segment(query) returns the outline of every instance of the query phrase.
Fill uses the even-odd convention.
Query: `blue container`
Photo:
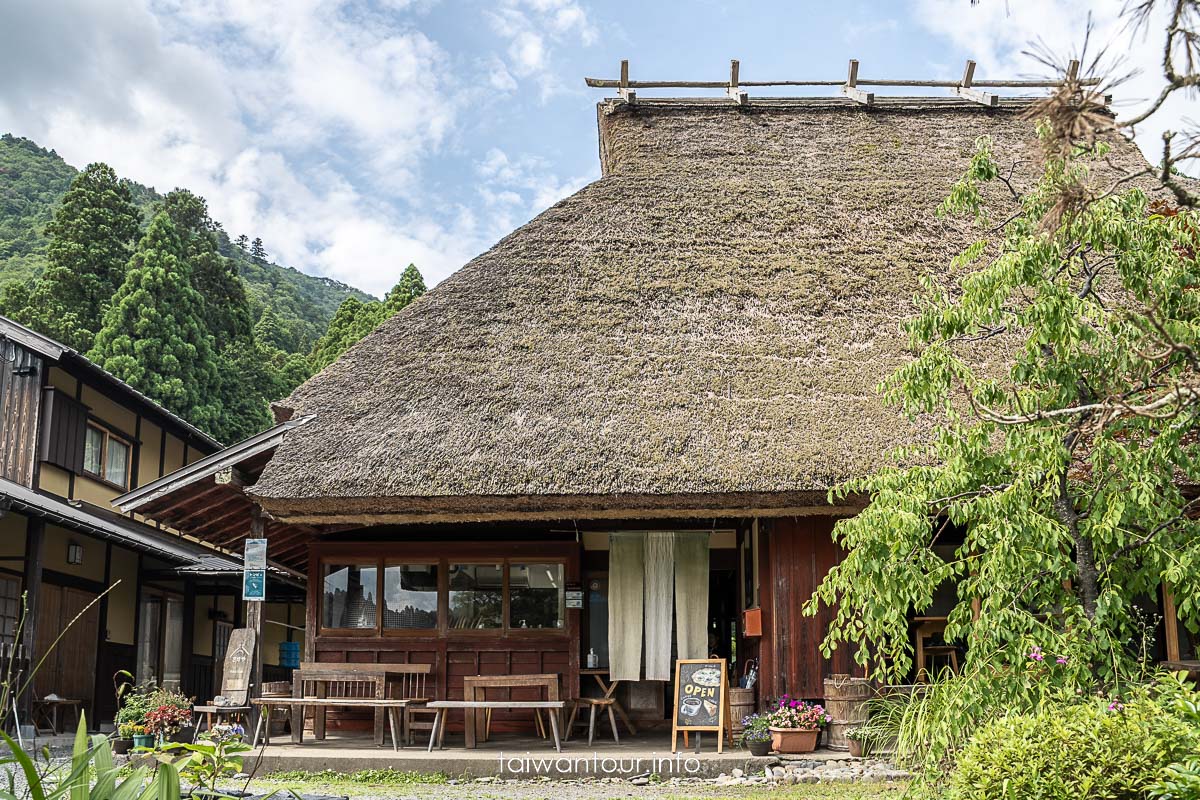
[[[299,668],[300,664],[300,642],[293,642],[285,641],[279,643],[279,662],[281,667],[295,669]]]

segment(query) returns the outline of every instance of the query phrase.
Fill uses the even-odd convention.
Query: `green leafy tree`
[[[363,303],[350,296],[339,308],[325,333],[317,343],[310,358],[314,372],[322,369],[378,326],[425,293],[426,289],[422,275],[414,265],[410,264],[382,303],[376,302]]]
[[[251,245],[250,254],[254,262],[260,265],[265,265],[267,262],[268,255],[263,242],[261,238],[255,237]]]
[[[280,350],[286,350],[287,335],[278,316],[272,308],[268,307],[263,310],[254,328],[254,338],[260,345]]]
[[[834,534],[848,556],[825,580],[807,610],[815,614],[819,599],[838,606],[825,646],[859,642],[858,657],[894,679],[907,672],[912,659],[907,614],[927,610],[939,585],[950,580],[959,592],[946,635],[971,639],[971,658],[1020,657],[1020,650],[1066,637],[1099,679],[1110,678],[1132,635],[1134,600],[1165,582],[1176,588],[1179,613],[1194,629],[1200,621],[1200,529],[1191,517],[1198,503],[1180,489],[1200,479],[1200,354],[1194,346],[1200,339],[1200,230],[1195,212],[1150,199],[1140,189],[1091,197],[1088,166],[1105,157],[1108,147],[1098,142],[1062,157],[1051,148],[1044,178],[1020,200],[1020,213],[1000,228],[999,242],[982,239],[956,260],[960,276],[948,289],[928,282],[920,314],[905,326],[918,357],[884,382],[885,397],[911,415],[934,415],[938,422],[930,444],[900,453],[907,465],[889,468],[834,490],[837,499],[860,491],[871,498],[863,513],[838,523]],[[980,185],[1002,174],[985,139],[969,170],[942,210],[988,219]],[[964,533],[952,559],[944,562],[933,549],[948,525]],[[1044,124],[1040,135],[1052,146],[1054,133]]]
[[[349,297],[340,305],[324,335],[318,340],[310,357],[314,371],[319,371],[331,363],[347,349],[373,330],[384,317],[384,307],[382,303],[376,302],[362,303],[357,298]]]
[[[235,340],[247,339],[251,334],[251,310],[245,287],[234,263],[220,254],[216,223],[209,217],[206,200],[185,189],[176,189],[165,196],[160,209],[169,216],[183,244],[185,256],[188,261],[193,285],[205,300],[204,320],[217,345],[222,347]]]
[[[35,285],[7,292],[3,304],[5,311],[15,319],[80,350],[88,350],[110,298],[122,279],[141,218],[129,189],[106,164],[95,163],[90,165],[74,179],[54,217],[45,230],[49,243],[46,250],[47,267]]]
[[[387,295],[384,302],[387,317],[390,317],[419,297],[424,294],[427,290],[423,277],[417,267],[410,263],[406,268],[397,283]]]
[[[155,216],[129,263],[124,281],[115,294],[89,356],[95,363],[210,433],[219,426],[221,415],[218,362],[211,334],[203,317],[206,306],[203,296],[194,288],[185,249],[167,212]]]

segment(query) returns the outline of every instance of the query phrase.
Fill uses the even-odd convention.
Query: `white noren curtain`
[[[675,562],[675,534],[668,532],[650,532],[645,535],[644,587],[645,595],[645,676],[646,680],[668,681],[672,678],[671,643],[673,590]]]
[[[616,681],[638,681],[641,676],[643,613],[643,572],[644,551],[642,537],[638,534],[615,533],[610,536],[609,567],[609,613],[608,624],[610,664],[610,679]]]

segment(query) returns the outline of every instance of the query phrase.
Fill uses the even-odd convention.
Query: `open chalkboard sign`
[[[672,752],[676,752],[679,732],[684,732],[686,738],[689,731],[714,731],[717,735],[717,753],[722,752],[723,734],[729,727],[729,710],[727,690],[727,665],[723,658],[676,660],[674,696],[674,710],[672,720]]]

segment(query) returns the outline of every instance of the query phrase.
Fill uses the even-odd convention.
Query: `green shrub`
[[[1200,744],[1200,731],[1162,702],[1143,692],[1123,704],[1099,700],[1070,705],[1050,704],[1036,712],[997,719],[981,727],[961,753],[950,779],[948,795],[955,800],[995,800],[1001,797],[1024,800],[1080,800],[1085,797],[1117,800],[1146,798],[1169,766],[1193,755]]]

